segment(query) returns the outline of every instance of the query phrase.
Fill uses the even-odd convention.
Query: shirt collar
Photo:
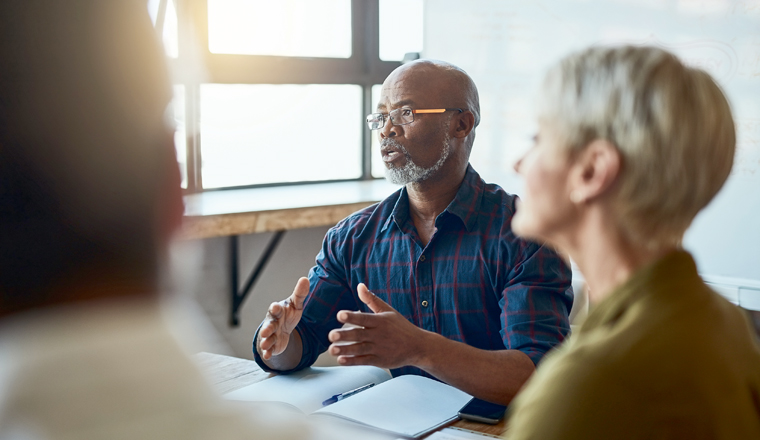
[[[482,199],[485,186],[485,183],[469,163],[464,178],[455,197],[444,212],[448,212],[460,218],[469,233],[474,229]]]
[[[391,222],[395,223],[398,228],[403,231],[403,226],[409,217],[408,204],[408,194],[405,186],[400,189],[399,196],[388,219],[385,222],[381,230],[384,231],[390,226]]]
[[[460,218],[468,232],[471,232],[475,226],[477,211],[481,204],[485,183],[469,163],[464,178],[454,198],[444,211]],[[406,187],[403,187],[397,200],[390,216],[385,222],[381,230],[384,231],[393,221],[402,232],[409,218],[409,210],[408,195]]]

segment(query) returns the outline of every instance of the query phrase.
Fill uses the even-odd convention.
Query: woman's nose
[[[520,157],[513,165],[513,170],[519,174],[523,159],[523,157]]]

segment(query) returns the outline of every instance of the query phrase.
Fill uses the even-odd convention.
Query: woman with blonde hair
[[[699,277],[694,259],[681,247],[682,236],[698,212],[709,203],[727,179],[733,163],[736,139],[730,107],[720,88],[706,72],[685,66],[675,56],[656,47],[593,47],[566,57],[547,74],[538,107],[539,130],[533,147],[514,167],[526,180],[526,191],[511,225],[518,235],[548,243],[570,255],[587,280],[592,308],[586,320],[562,346],[547,356],[511,407],[508,439],[606,439],[671,438],[760,439],[760,351],[743,312],[708,288]]]

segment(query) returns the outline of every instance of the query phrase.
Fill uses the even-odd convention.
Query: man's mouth
[[[383,162],[390,163],[395,161],[400,158],[405,156],[404,152],[396,146],[391,146],[387,145],[381,147],[381,153]]]
[[[403,155],[399,152],[395,151],[386,151],[382,153],[382,160],[387,163],[395,161],[398,157],[402,156]]]

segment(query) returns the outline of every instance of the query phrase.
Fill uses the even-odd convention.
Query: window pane
[[[158,11],[160,2],[162,0],[148,0],[147,5],[149,14],[154,25],[155,26]]]
[[[174,0],[163,0],[167,2],[164,19],[162,40],[167,56],[178,58],[178,37],[177,16],[176,9],[174,5]],[[148,0],[147,4],[149,13],[155,27],[159,8],[159,5],[162,0]]]
[[[185,122],[185,89],[184,85],[174,85],[174,97],[171,105],[171,109],[176,131],[174,139],[177,152],[177,158],[180,168],[182,182],[181,184],[183,188],[187,188],[187,151],[186,147],[187,138]]]
[[[389,61],[401,61],[406,53],[411,52],[421,53],[423,49],[423,0],[380,0],[379,7],[379,32],[380,38],[379,55],[382,60]]]
[[[201,133],[202,176],[204,188],[212,188],[286,182],[309,181],[359,178],[361,174],[362,112],[361,107],[362,88],[357,85],[289,85],[201,84]]]
[[[351,56],[352,49],[351,32],[351,0],[344,0],[208,0],[209,40],[209,50],[213,53],[315,57],[347,58]]]
[[[371,131],[371,149],[372,177],[384,177],[386,169],[381,157],[379,138],[379,131]],[[374,112],[379,102],[382,85],[373,85],[371,91],[371,99],[372,111]],[[366,123],[364,128],[368,129]]]
[[[162,39],[167,55],[173,58],[178,58],[178,24],[177,13],[175,7],[175,0],[166,0],[168,1],[164,26]]]

